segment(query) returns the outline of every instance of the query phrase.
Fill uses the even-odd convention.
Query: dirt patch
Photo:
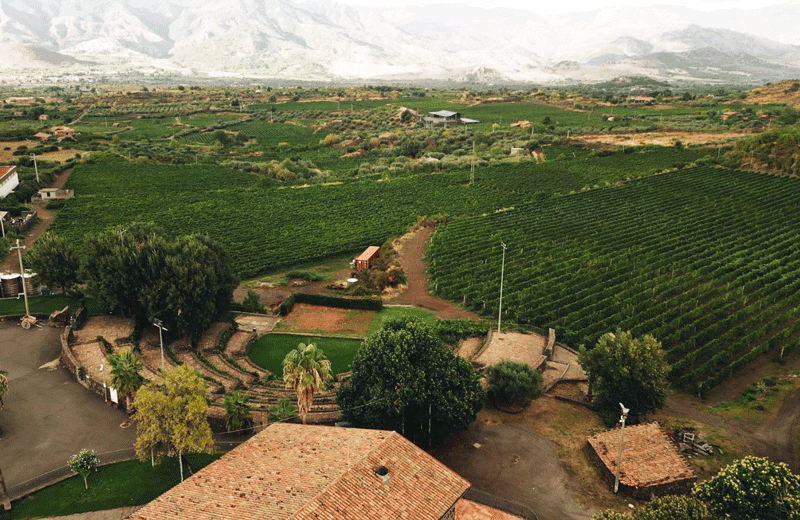
[[[410,305],[430,310],[434,312],[438,318],[447,319],[467,319],[478,322],[481,318],[476,314],[459,308],[450,302],[430,295],[428,291],[428,280],[423,259],[432,231],[428,226],[420,229],[409,233],[398,239],[395,243],[395,249],[398,253],[398,260],[408,279],[407,289],[390,300],[392,304]]]
[[[487,348],[474,359],[475,362],[484,366],[491,366],[502,360],[510,360],[524,363],[536,370],[544,361],[544,349],[546,345],[546,338],[537,334],[507,333],[498,333],[491,330]]]
[[[650,145],[673,146],[679,139],[684,145],[695,144],[703,144],[724,143],[750,135],[743,133],[713,133],[691,132],[649,132],[645,133],[584,135],[575,138],[578,142],[608,144],[618,146],[631,146]]]
[[[484,341],[483,338],[467,338],[460,342],[456,350],[457,355],[469,361],[471,361],[474,356],[483,345]]]
[[[296,304],[290,314],[286,317],[275,327],[276,331],[330,334],[363,338],[367,336],[371,324],[377,313],[373,311],[354,310],[316,306],[305,304]]]
[[[272,331],[280,320],[277,316],[269,316],[253,314],[240,314],[235,320],[240,330],[247,331],[255,330],[258,335],[263,335]]]

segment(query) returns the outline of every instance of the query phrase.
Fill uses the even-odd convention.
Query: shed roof
[[[375,257],[378,253],[381,247],[378,246],[369,246],[363,253],[356,258],[357,261],[368,261]]]
[[[460,114],[457,112],[455,112],[447,110],[438,110],[440,111],[433,112],[429,112],[429,116],[430,115],[441,117],[450,117]]]
[[[439,520],[469,487],[469,483],[395,432],[276,423],[266,429],[139,510],[130,517],[135,520],[152,520],[168,518],[207,520],[222,518],[288,520],[353,520],[357,519],[384,520]],[[380,465],[388,468],[388,475],[383,478],[374,473]]]
[[[622,463],[620,467],[620,484],[632,487],[646,487],[674,483],[696,478],[694,473],[676,447],[656,422],[626,427],[624,435]],[[620,437],[618,428],[591,436],[587,441],[609,471],[616,472]]]

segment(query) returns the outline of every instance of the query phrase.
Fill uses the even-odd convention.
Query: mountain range
[[[755,83],[800,77],[800,2],[751,10],[723,10],[708,12],[673,6],[611,8],[547,17],[533,11],[446,4],[407,8],[352,7],[330,0],[5,0],[0,3],[0,71],[17,75],[55,74],[88,71],[104,73],[164,73],[189,76],[276,78],[317,81],[453,81],[475,83],[564,83],[578,81],[600,81],[635,74],[663,80],[696,81],[706,83]]]

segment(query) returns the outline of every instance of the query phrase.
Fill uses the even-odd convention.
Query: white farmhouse
[[[16,170],[16,166],[0,166],[0,198],[4,198],[10,194],[19,184],[19,178]]]

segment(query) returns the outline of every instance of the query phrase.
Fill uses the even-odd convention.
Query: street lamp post
[[[169,330],[164,327],[162,320],[154,319],[153,324],[159,329],[159,333],[161,353],[161,369],[164,370],[164,358],[163,335],[163,330]]]
[[[629,410],[620,402],[621,411],[620,424],[621,422],[620,437],[617,465],[615,474],[614,493],[618,492],[619,483],[620,475],[620,471],[622,459],[623,445],[623,438],[625,423]]]
[[[500,299],[499,303],[498,324],[498,335],[500,332],[501,325],[502,307],[503,290],[504,276],[504,272],[505,254],[507,247],[505,243],[501,242],[501,244],[503,251],[501,272],[501,276]]]

